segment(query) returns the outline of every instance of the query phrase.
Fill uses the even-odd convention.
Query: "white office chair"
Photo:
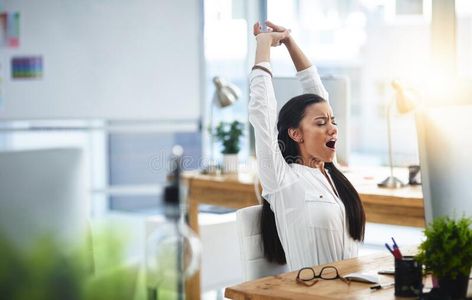
[[[239,241],[242,267],[244,280],[247,281],[267,276],[280,274],[288,271],[287,265],[281,265],[269,262],[265,259],[263,249],[260,226],[260,220],[262,208],[262,205],[257,205],[236,210],[236,219]]]

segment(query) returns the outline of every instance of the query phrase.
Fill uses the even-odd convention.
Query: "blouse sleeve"
[[[298,71],[296,75],[302,85],[303,93],[309,93],[319,95],[327,101],[329,101],[329,96],[327,91],[323,85],[319,74],[317,69],[314,65],[299,72]]]
[[[255,147],[259,176],[263,190],[263,196],[273,193],[294,181],[296,177],[292,170],[283,157],[278,144],[277,115],[277,103],[275,98],[271,75],[265,71],[260,69],[254,69],[250,74],[250,98],[248,112],[249,110],[249,120],[254,128],[255,136]],[[257,64],[271,71],[270,64],[267,62]]]

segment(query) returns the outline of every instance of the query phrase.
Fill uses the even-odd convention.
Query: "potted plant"
[[[419,247],[419,252],[416,258],[419,262],[425,265],[427,271],[431,271],[434,277],[438,279],[439,290],[442,295],[446,295],[454,299],[465,299],[467,291],[470,271],[472,266],[472,218],[463,217],[457,220],[447,217],[441,217],[435,219],[424,231],[426,239]]]
[[[223,148],[221,152],[223,155],[223,172],[228,173],[236,173],[238,169],[238,154],[240,150],[240,138],[243,134],[244,124],[238,121],[234,121],[230,123],[228,122],[220,122],[216,128],[214,135],[218,141],[222,144]]]

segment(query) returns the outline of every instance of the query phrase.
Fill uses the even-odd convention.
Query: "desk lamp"
[[[392,188],[392,189],[404,187],[405,185],[404,183],[393,175],[393,160],[392,149],[391,126],[391,116],[393,103],[397,105],[397,111],[401,114],[405,114],[415,109],[415,103],[410,96],[406,94],[405,90],[399,81],[395,80],[390,83],[395,91],[395,97],[388,103],[387,110],[387,119],[388,141],[389,164],[390,168],[390,176],[378,184],[379,187],[386,188]]]
[[[218,76],[213,78],[213,82],[215,86],[215,91],[211,105],[210,112],[210,165],[207,169],[213,169],[214,150],[213,149],[214,139],[213,134],[214,121],[213,110],[215,105],[220,108],[224,108],[232,105],[240,98],[241,92],[239,88],[222,78]]]

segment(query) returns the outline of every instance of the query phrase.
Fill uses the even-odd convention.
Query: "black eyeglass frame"
[[[308,286],[312,286],[316,284],[319,281],[318,278],[325,280],[334,280],[339,279],[345,283],[349,285],[350,281],[343,277],[339,275],[339,272],[337,268],[333,266],[325,266],[320,270],[319,275],[316,275],[316,271],[311,267],[305,267],[300,269],[297,274],[296,281],[297,283],[302,284]],[[322,276],[324,270],[328,270],[326,269],[332,269],[336,272],[336,276],[327,278]],[[301,279],[300,274],[305,270],[311,270],[313,274],[313,275],[310,279],[302,278]]]

